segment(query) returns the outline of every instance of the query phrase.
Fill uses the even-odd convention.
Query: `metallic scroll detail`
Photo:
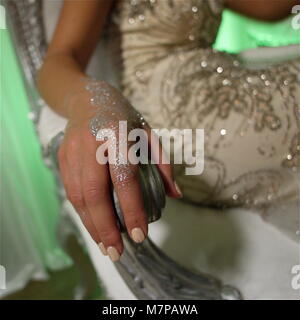
[[[176,263],[155,246],[149,238],[144,241],[142,245],[134,243],[126,233],[123,238],[126,249],[122,256],[120,261],[115,264],[117,268],[127,284],[138,299],[154,300],[158,299],[169,300],[236,300],[241,299],[241,295],[238,290],[230,286],[224,285],[217,279],[208,274],[192,272]]]

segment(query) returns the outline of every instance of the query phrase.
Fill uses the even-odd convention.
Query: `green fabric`
[[[216,40],[214,44],[214,48],[219,51],[223,51],[235,54],[247,49],[251,49],[263,46],[271,47],[282,46],[300,43],[300,31],[292,28],[291,22],[292,16],[278,22],[266,22],[255,20],[239,14],[227,9],[225,9],[222,16],[222,20]]]
[[[33,260],[41,260],[45,267],[54,270],[70,265],[72,261],[60,248],[56,238],[56,228],[60,208],[56,193],[55,181],[51,173],[45,166],[42,159],[40,147],[33,124],[28,118],[30,107],[26,94],[20,70],[9,34],[8,30],[0,30],[0,48],[1,98],[0,102],[1,114],[1,203],[1,249],[2,254],[1,260],[5,259],[5,251],[8,245],[17,264],[19,254],[29,254],[34,251]],[[5,261],[1,262],[5,267]]]

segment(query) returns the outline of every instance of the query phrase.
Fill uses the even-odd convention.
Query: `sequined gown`
[[[285,203],[299,200],[300,135],[299,131],[300,119],[300,73],[299,60],[280,63],[264,69],[245,69],[234,56],[211,49],[220,24],[223,7],[221,1],[187,0],[119,0],[116,4],[113,15],[114,39],[119,39],[120,51],[122,62],[122,85],[123,93],[144,116],[153,128],[169,128],[189,129],[203,128],[205,132],[205,164],[203,174],[194,176],[185,175],[185,165],[175,165],[176,179],[183,192],[185,199],[197,203],[215,206],[254,206],[262,208],[275,203]]]

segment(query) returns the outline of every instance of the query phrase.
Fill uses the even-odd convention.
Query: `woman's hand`
[[[99,246],[103,254],[108,254],[112,261],[117,261],[123,251],[123,245],[112,202],[111,181],[117,194],[124,217],[125,225],[130,236],[136,242],[142,242],[148,234],[148,223],[138,178],[138,165],[121,162],[125,155],[118,151],[114,163],[109,158],[109,164],[100,164],[96,157],[97,149],[101,144],[114,142],[117,147],[120,143],[118,135],[119,129],[119,121],[127,121],[128,130],[139,128],[145,129],[149,139],[150,128],[141,116],[128,102],[119,91],[103,81],[91,80],[87,79],[83,85],[83,90],[71,96],[67,103],[69,121],[65,131],[65,136],[58,153],[60,172],[66,192],[68,198],[80,216],[84,224],[94,240]],[[164,182],[167,194],[173,197],[180,197],[181,193],[173,180],[171,168],[169,164],[157,164]],[[116,139],[105,141],[97,141],[95,136],[103,129],[110,129],[115,135]],[[148,140],[150,146],[159,142]],[[163,150],[159,146],[160,154]]]

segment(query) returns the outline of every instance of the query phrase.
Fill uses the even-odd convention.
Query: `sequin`
[[[201,64],[202,67],[205,68],[207,67],[207,62],[206,61],[202,61]]]
[[[194,41],[195,40],[195,36],[192,34],[191,33],[188,37],[190,41]]]
[[[220,133],[222,136],[226,135],[227,132],[226,129],[222,129],[221,128]]]
[[[226,79],[225,78],[222,82],[223,85],[226,86],[231,84],[230,80]]]
[[[238,195],[237,194],[233,194],[232,198],[234,199],[232,200],[237,200],[238,199]]]
[[[223,68],[222,67],[218,67],[217,70],[218,73],[222,73],[223,72]]]

